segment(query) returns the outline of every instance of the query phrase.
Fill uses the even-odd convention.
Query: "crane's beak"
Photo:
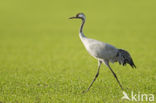
[[[68,19],[76,19],[78,17],[71,17]]]

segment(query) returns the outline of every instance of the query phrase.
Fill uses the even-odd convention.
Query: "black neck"
[[[81,34],[83,32],[83,28],[85,21],[86,20],[82,19],[82,23],[80,29]]]

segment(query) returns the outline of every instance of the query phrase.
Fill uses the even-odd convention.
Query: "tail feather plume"
[[[130,55],[127,51],[120,49],[119,48],[117,55],[117,61],[118,61],[120,65],[121,63],[124,67],[127,63],[133,68],[137,68],[136,67]]]

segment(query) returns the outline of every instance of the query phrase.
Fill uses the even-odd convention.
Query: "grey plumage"
[[[123,90],[123,88],[121,84],[116,75],[110,66],[109,63],[110,62],[114,63],[115,62],[120,62],[118,63],[123,65],[123,66],[127,64],[128,62],[132,68],[136,67],[130,55],[127,51],[121,49],[117,49],[117,48],[109,44],[93,39],[88,38],[84,35],[83,31],[83,27],[86,19],[85,15],[82,13],[78,13],[76,16],[68,18],[71,19],[81,19],[82,21],[82,23],[80,29],[79,36],[81,40],[89,54],[98,60],[98,70],[93,80],[89,86],[87,90],[88,92],[90,88],[93,84],[97,77],[98,77],[101,64],[104,63],[110,70],[117,81],[121,89]]]

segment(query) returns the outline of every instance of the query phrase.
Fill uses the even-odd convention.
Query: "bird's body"
[[[118,49],[117,49],[113,46],[109,44],[96,40],[85,37],[81,37],[81,40],[84,45],[86,49],[89,53],[90,55],[99,60],[108,60],[112,62],[116,62],[117,60],[116,56],[118,51]]]
[[[82,42],[86,49],[89,53],[92,56],[98,60],[98,70],[96,75],[94,79],[90,85],[87,90],[88,91],[98,76],[99,74],[100,67],[102,63],[105,63],[108,68],[110,69],[120,86],[123,91],[123,88],[118,79],[116,75],[113,71],[109,64],[109,62],[115,63],[113,62],[119,62],[119,64],[125,65],[126,63],[130,64],[132,68],[135,67],[135,66],[132,59],[130,55],[127,51],[120,49],[117,48],[111,45],[94,39],[88,38],[84,35],[83,31],[83,27],[85,22],[86,17],[85,16],[83,13],[79,13],[75,16],[77,17],[72,17],[69,19],[81,19],[82,21],[82,23],[80,29],[79,36]]]

